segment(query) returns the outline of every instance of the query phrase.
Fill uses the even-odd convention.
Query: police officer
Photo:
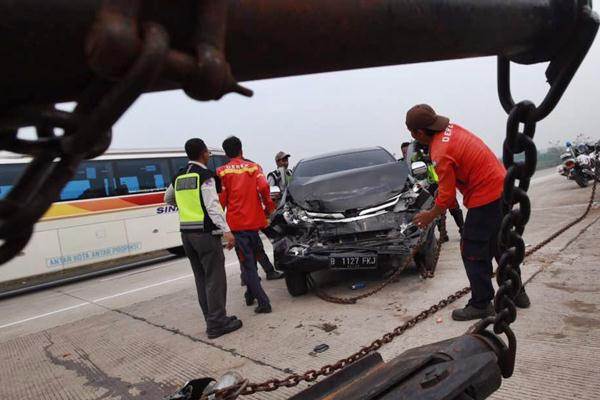
[[[290,154],[280,151],[275,155],[275,160],[277,168],[276,170],[272,171],[267,175],[267,179],[270,186],[278,186],[282,194],[288,185],[291,179],[292,171],[289,167],[289,162]]]
[[[213,339],[241,328],[243,323],[235,317],[226,315],[226,301],[227,285],[221,237],[223,236],[227,243],[226,248],[231,250],[235,244],[235,239],[230,230],[221,207],[217,191],[220,185],[214,173],[206,168],[211,153],[201,139],[195,138],[186,141],[185,148],[189,161],[187,166],[179,171],[165,194],[165,203],[178,206],[182,241],[185,252],[190,262],[194,274],[199,303],[206,322],[206,331],[209,338]]]

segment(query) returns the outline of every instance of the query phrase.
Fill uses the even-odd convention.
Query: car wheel
[[[175,247],[169,248],[167,249],[169,253],[179,256],[185,256],[185,252],[183,246],[177,246],[179,247]]]
[[[439,240],[435,232],[435,227],[433,224],[427,235],[427,239],[423,247],[420,252],[415,255],[415,263],[418,269],[430,272],[434,272],[437,266],[438,258],[436,250],[439,245]]]
[[[583,188],[587,187],[588,185],[588,181],[586,177],[581,173],[577,173],[574,175],[574,179],[579,186]]]
[[[290,295],[295,297],[303,295],[308,292],[308,288],[307,277],[305,273],[300,273],[296,272],[286,271],[285,274],[285,280],[288,291]]]

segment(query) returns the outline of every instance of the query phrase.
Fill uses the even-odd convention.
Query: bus
[[[15,258],[0,267],[0,283],[56,272],[123,257],[165,249],[178,254],[182,253],[177,208],[163,203],[164,193],[175,173],[187,164],[188,160],[184,152],[173,150],[145,150],[109,150],[106,154],[80,164],[74,176],[63,189],[59,198],[36,225],[30,242]],[[0,198],[4,198],[18,180],[29,162],[29,157],[15,156],[0,158]],[[212,154],[207,168],[214,170],[229,161],[222,150],[210,149]]]

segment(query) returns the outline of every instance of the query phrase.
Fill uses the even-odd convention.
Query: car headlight
[[[419,194],[420,188],[415,184],[411,189],[406,191],[400,195],[398,202],[394,208],[393,212],[401,212],[406,211],[415,203],[417,199]]]
[[[303,210],[297,207],[291,206],[293,207],[285,207],[283,214],[284,220],[289,224],[296,225],[302,222],[311,222],[311,218],[307,215],[306,211]]]

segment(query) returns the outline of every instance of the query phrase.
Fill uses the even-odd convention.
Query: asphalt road
[[[284,281],[262,281],[272,301],[274,313],[266,315],[254,315],[253,308],[244,306],[237,261],[233,251],[226,254],[229,312],[243,320],[244,328],[215,340],[208,340],[196,297],[192,275],[187,260],[183,259],[0,301],[0,399],[161,399],[189,379],[204,376],[218,376],[232,369],[255,382],[316,368],[347,356],[468,283],[460,259],[456,228],[449,223],[451,241],[444,246],[435,279],[423,280],[413,271],[406,271],[399,281],[381,292],[354,305],[338,305],[326,303],[312,295],[295,298],[288,296]],[[600,232],[599,224],[592,224],[600,215],[596,205],[588,218],[527,261],[523,272],[533,304],[531,309],[520,312],[515,328],[520,341],[516,372],[495,395],[495,399],[521,398],[596,399],[600,390],[600,316],[600,283],[595,274],[600,272],[597,260],[600,253],[596,238]],[[533,245],[584,211],[591,188],[581,189],[550,171],[541,171],[532,184],[533,216],[525,234],[527,244]],[[470,324],[450,320],[451,309],[465,305],[465,298],[409,331],[380,350],[386,361],[412,347],[437,341],[464,333]],[[331,294],[352,295],[348,286],[356,280],[347,275],[341,284],[330,286],[330,275],[322,278]],[[251,398],[282,399],[298,392],[299,387],[256,395]],[[325,353],[313,354],[313,348],[323,342],[331,346]],[[367,290],[378,282],[374,278],[367,281]]]

